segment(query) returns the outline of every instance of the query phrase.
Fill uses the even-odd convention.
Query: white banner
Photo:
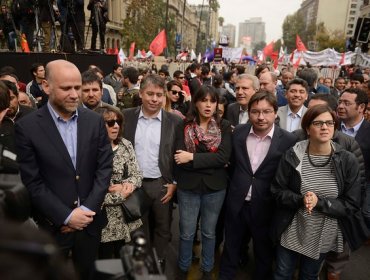
[[[222,57],[231,62],[238,62],[241,60],[243,48],[232,48],[220,46],[223,50]]]

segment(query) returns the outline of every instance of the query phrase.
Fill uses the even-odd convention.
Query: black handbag
[[[134,190],[134,191],[121,205],[125,219],[126,222],[131,222],[139,219],[148,211],[152,204],[152,200],[148,195],[143,188],[138,188]]]

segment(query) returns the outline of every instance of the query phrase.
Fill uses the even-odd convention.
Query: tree
[[[218,4],[218,0],[209,0],[208,3],[209,1],[209,5],[211,9],[215,12],[217,12],[220,7],[219,2]]]
[[[165,26],[165,19],[163,16],[163,11],[165,11],[165,3],[160,0],[132,0],[129,6],[128,4],[126,17],[123,22],[123,29],[122,31],[124,48],[128,51],[131,42],[136,42],[136,49],[148,49],[150,44],[155,37]],[[169,15],[167,29],[167,44],[170,52],[174,53],[175,45],[175,20],[173,15]]]
[[[287,48],[288,52],[295,50],[296,46],[296,36],[298,33],[304,43],[305,41],[305,24],[298,12],[297,12],[292,15],[288,15],[284,20],[282,27],[283,33],[283,39],[284,43]]]
[[[257,51],[262,50],[264,50],[262,49],[266,46],[266,42],[262,41],[260,42],[259,42],[255,44],[252,52],[253,56],[256,56],[257,55]]]
[[[224,18],[222,17],[218,17],[219,26],[222,27],[224,23]]]
[[[317,25],[316,34],[316,38],[315,38],[318,45],[318,51],[328,48],[333,48],[337,51],[340,52],[344,52],[345,50],[345,35],[343,31],[337,30],[331,32],[327,30],[327,29],[324,24],[322,22]]]

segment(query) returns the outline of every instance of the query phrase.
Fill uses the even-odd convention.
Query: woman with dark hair
[[[179,81],[173,80],[167,83],[167,87],[168,95],[170,103],[170,107],[175,110],[179,111],[184,115],[186,115],[188,111],[190,103],[191,96],[187,95],[185,91],[183,91],[183,87],[181,83]]]
[[[113,169],[111,178],[111,182],[104,200],[103,205],[107,213],[108,223],[102,231],[101,241],[99,249],[99,258],[103,259],[112,258],[120,258],[120,249],[126,243],[131,241],[130,233],[141,226],[143,221],[139,220],[128,223],[125,222],[121,206],[119,206],[137,187],[141,187],[142,177],[138,164],[134,150],[131,143],[122,137],[122,133],[124,121],[122,113],[113,107],[103,106],[94,110],[102,115],[105,121],[107,131],[112,147],[114,153],[113,162]]]
[[[185,121],[184,136],[184,141],[178,148],[175,155],[175,161],[177,165],[177,193],[179,206],[180,240],[178,266],[178,279],[186,279],[192,260],[192,251],[194,236],[196,231],[197,219],[199,212],[201,221],[202,263],[203,279],[211,279],[211,273],[214,263],[215,235],[215,229],[219,213],[223,203],[228,182],[228,177],[225,169],[231,153],[231,126],[229,122],[218,117],[217,110],[219,97],[213,86],[201,86],[193,97],[190,110]]]
[[[328,251],[343,252],[344,244],[348,244],[351,250],[355,250],[365,241],[368,234],[360,209],[361,187],[358,162],[354,155],[331,140],[338,123],[335,112],[325,105],[317,105],[308,109],[302,120],[302,129],[307,133],[308,139],[297,143],[282,157],[271,188],[272,193],[276,201],[277,206],[273,223],[273,237],[280,242],[277,248],[275,280],[286,279],[291,279],[298,261],[300,262],[300,279],[318,279],[319,271]]]

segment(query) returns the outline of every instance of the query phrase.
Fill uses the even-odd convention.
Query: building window
[[[350,11],[350,15],[355,15],[356,13],[356,11]]]
[[[354,9],[358,6],[356,4],[351,4],[351,9]]]
[[[348,24],[348,28],[353,28],[355,26],[352,24]]]

